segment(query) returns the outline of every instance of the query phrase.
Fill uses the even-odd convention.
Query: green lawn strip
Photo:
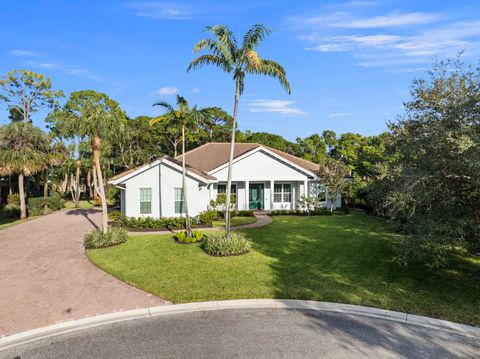
[[[13,226],[17,224],[22,223],[28,220],[29,219],[21,219],[14,217],[10,217],[3,213],[0,213],[0,230],[3,229]]]
[[[233,217],[231,220],[231,226],[239,226],[254,223],[257,221],[256,217],[250,217],[246,216],[244,217]],[[215,221],[212,223],[214,227],[224,227],[225,225],[225,220],[217,220],[219,221]]]
[[[345,216],[275,217],[273,223],[264,227],[244,230],[251,242],[251,252],[243,256],[220,258],[211,257],[202,252],[199,245],[177,245],[170,235],[156,235],[132,237],[124,244],[110,248],[86,251],[94,263],[116,277],[147,291],[178,303],[196,301],[250,298],[284,298],[318,300],[363,305],[407,312],[476,325],[480,325],[480,282],[478,278],[480,271],[480,258],[458,258],[451,268],[430,273],[421,267],[400,267],[391,261],[398,236],[391,232],[386,221],[358,212]]]

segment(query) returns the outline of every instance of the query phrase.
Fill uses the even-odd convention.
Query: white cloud
[[[35,57],[40,55],[39,53],[32,51],[28,50],[24,50],[16,49],[11,51],[10,50],[10,54],[14,56],[25,57]]]
[[[349,117],[353,115],[352,113],[344,112],[342,113],[330,113],[327,117],[331,118],[342,117]]]
[[[393,12],[383,15],[368,17],[355,17],[346,12],[333,12],[329,15],[317,16],[299,16],[290,18],[290,22],[297,27],[303,28],[307,27],[328,28],[361,29],[383,28],[402,27],[416,25],[422,25],[429,24],[441,18],[438,14],[419,12],[403,13]]]
[[[129,3],[127,6],[134,9],[136,16],[147,17],[158,19],[181,20],[190,19],[193,14],[193,10],[189,7],[174,3],[165,1],[146,1],[144,2],[137,2]]]
[[[154,92],[154,94],[163,95],[174,95],[178,93],[180,89],[173,87],[166,86],[168,87],[163,87]]]
[[[284,115],[303,115],[307,113],[297,108],[291,107],[295,102],[291,101],[276,99],[257,99],[247,105],[249,108],[250,112],[271,112],[278,113]]]
[[[99,81],[103,81],[104,79],[103,77],[83,68],[73,65],[65,64],[57,62],[48,62],[30,61],[25,62],[26,65],[34,68],[38,68],[50,70],[57,71],[70,75],[85,78],[90,80]]]
[[[196,87],[195,87],[191,89],[190,92],[191,93],[196,93],[200,92],[200,88]]]
[[[375,34],[377,35],[367,35],[361,36],[357,35],[335,36],[329,38],[319,39],[322,43],[309,49],[324,52],[336,52],[347,51],[359,48],[366,48],[370,47],[377,48],[386,48],[400,41],[403,37],[395,35]]]

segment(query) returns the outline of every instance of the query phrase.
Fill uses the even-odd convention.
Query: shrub
[[[14,194],[9,194],[7,197],[7,204],[10,205],[10,204],[15,205],[20,205],[20,195],[17,193],[12,193]]]
[[[55,194],[47,198],[41,197],[34,197],[28,199],[28,207],[29,215],[34,216],[42,215],[45,211],[46,206],[48,210],[53,211],[59,210],[63,208],[65,203],[59,194]]]
[[[202,212],[198,215],[198,219],[200,223],[200,224],[205,225],[211,226],[213,221],[217,219],[220,216],[218,211],[209,209],[211,210],[206,210]]]
[[[244,217],[253,217],[254,215],[254,211],[252,210],[241,210],[237,212],[237,216]]]
[[[249,251],[249,246],[244,234],[239,232],[230,232],[230,238],[227,239],[224,232],[213,232],[205,237],[202,248],[207,254],[214,256],[229,256],[245,254]]]
[[[95,194],[94,201],[94,206],[100,206],[102,205],[102,201],[100,196],[96,195]]]
[[[338,208],[333,211],[335,213],[333,214],[340,215],[345,215],[350,214],[350,209],[347,207],[340,207]]]
[[[334,214],[330,209],[323,207],[316,207],[312,213],[312,215],[323,215],[330,216]]]
[[[90,232],[85,236],[84,243],[85,248],[102,248],[120,244],[127,241],[128,233],[126,229],[119,227],[110,228],[108,232],[104,234],[102,231],[97,229]]]
[[[108,213],[108,216],[111,221],[116,222],[121,222],[121,219],[122,215],[120,211],[116,210]]]
[[[8,204],[4,207],[3,211],[7,216],[11,218],[20,216],[20,206],[16,204]]]
[[[192,237],[188,237],[186,231],[182,231],[174,235],[174,237],[177,242],[185,244],[190,243],[196,243],[201,241],[204,239],[204,235],[202,232],[198,231],[192,231]]]
[[[149,228],[152,229],[180,229],[185,228],[185,218],[181,217],[164,217],[160,218],[146,217],[122,217],[121,221],[125,226],[130,228],[145,229]]]

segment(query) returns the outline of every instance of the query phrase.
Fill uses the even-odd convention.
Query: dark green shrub
[[[211,226],[213,221],[214,221],[220,217],[219,212],[215,210],[207,210],[202,212],[198,215],[198,219],[201,225]]]
[[[237,212],[237,216],[244,217],[253,217],[254,215],[254,211],[252,210],[241,210]]]
[[[122,215],[120,211],[116,210],[108,213],[108,216],[111,221],[116,222],[121,222],[121,219]]]
[[[14,194],[9,194],[7,197],[7,204],[18,205],[19,207],[20,203],[20,197],[18,193],[12,193]]]
[[[199,231],[192,231],[192,237],[188,237],[186,231],[181,231],[183,232],[176,233],[174,236],[175,240],[180,243],[186,244],[191,243],[196,243],[202,241],[204,237],[203,233]]]
[[[20,216],[20,206],[16,204],[8,204],[4,207],[3,211],[8,217],[12,218],[16,218]]]
[[[323,215],[330,216],[334,214],[330,209],[323,207],[316,207],[312,213],[312,215]]]
[[[185,218],[181,217],[164,217],[160,218],[146,217],[121,217],[121,223],[125,226],[130,228],[143,229],[180,229],[185,228]],[[194,221],[192,217],[192,222]]]
[[[65,203],[64,199],[60,196],[61,195],[56,193],[51,196],[47,197],[47,205],[49,209],[53,211],[63,209],[65,205]]]
[[[244,234],[239,232],[230,232],[230,238],[227,239],[224,232],[213,232],[206,236],[205,236],[202,248],[206,253],[215,256],[229,256],[245,254],[249,251],[249,246]]]
[[[110,228],[108,232],[104,234],[101,230],[96,229],[96,230],[90,232],[85,236],[84,243],[85,248],[102,248],[120,244],[126,242],[128,237],[128,233],[126,229],[119,227]]]
[[[347,207],[340,207],[338,208],[333,211],[335,215],[345,215],[350,214],[350,209]]]
[[[45,213],[45,208],[46,206],[48,211],[55,211],[64,208],[64,201],[59,194],[55,194],[47,198],[41,197],[33,197],[28,199],[28,203],[27,207],[30,216],[36,216],[41,215]]]

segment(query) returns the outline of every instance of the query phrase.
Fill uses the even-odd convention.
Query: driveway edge
[[[480,327],[476,327],[427,317],[413,315],[405,313],[368,307],[337,303],[301,300],[263,299],[248,299],[246,300],[236,300],[201,302],[162,306],[118,312],[60,323],[3,337],[0,337],[0,351],[19,345],[57,335],[122,321],[173,314],[228,309],[262,309],[272,308],[281,309],[312,310],[370,317],[399,322],[470,336],[480,336]]]

